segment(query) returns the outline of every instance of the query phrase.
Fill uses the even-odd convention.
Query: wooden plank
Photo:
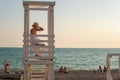
[[[43,65],[50,64],[54,64],[56,62],[52,61],[47,61],[46,59],[46,61],[34,60],[27,60],[29,61],[24,61],[24,64],[28,64],[37,65]]]
[[[29,10],[40,10],[47,11],[49,9],[45,8],[29,8]]]
[[[54,7],[55,3],[55,0],[54,2],[48,1],[23,1],[23,5],[47,5],[45,6],[53,5]]]

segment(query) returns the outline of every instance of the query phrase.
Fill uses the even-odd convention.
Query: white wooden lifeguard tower
[[[53,1],[23,1],[24,11],[24,35],[23,33],[24,41],[23,39],[24,44],[23,46],[24,52],[23,50],[24,56],[23,60],[24,68],[24,75],[23,79],[26,80],[54,80],[54,62],[55,64],[54,59],[54,8],[55,2]],[[29,18],[30,16],[30,10],[45,11],[47,11],[47,19],[48,17],[47,25],[48,31],[47,29],[47,34],[37,35],[33,35],[40,38],[46,37],[45,38],[45,40],[39,40],[36,42],[42,42],[46,44],[45,46],[37,45],[32,45],[31,43],[30,36],[31,38],[30,32],[30,28],[29,30],[30,24]],[[45,48],[42,50],[38,50],[37,52],[48,54],[45,56],[40,57],[30,56],[32,55],[36,52],[31,49],[33,48]]]
[[[119,63],[119,71],[118,76],[119,74],[119,80],[120,78],[120,53],[108,53],[107,56],[106,63],[107,67],[107,71],[106,80],[113,80],[110,70],[110,61],[113,56],[118,56],[119,58],[118,57],[119,61],[118,59]]]

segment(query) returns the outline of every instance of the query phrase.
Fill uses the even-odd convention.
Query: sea
[[[66,69],[79,70],[93,70],[98,69],[99,66],[103,66],[102,67],[106,66],[106,64],[107,54],[112,53],[120,53],[120,48],[55,48],[55,62],[54,69],[59,69],[61,66],[66,67],[68,68]],[[0,69],[3,69],[4,67],[4,61],[7,60],[9,62],[11,70],[12,69],[21,69],[25,68],[23,66],[23,48],[7,47],[0,47]],[[111,60],[111,69],[118,69],[119,67],[118,56],[113,56]]]

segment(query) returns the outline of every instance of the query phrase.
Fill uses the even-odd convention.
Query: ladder
[[[46,75],[47,77],[46,70],[45,68],[41,69],[43,68],[32,68],[31,71],[30,75],[31,73],[31,80],[46,80]]]

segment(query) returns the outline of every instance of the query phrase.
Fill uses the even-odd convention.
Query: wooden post
[[[107,56],[107,80],[112,80],[112,78],[110,70],[110,63],[111,55],[109,53]]]
[[[119,80],[120,78],[120,54],[119,56]]]
[[[25,41],[28,39],[26,35],[28,34],[27,29],[28,23],[27,25],[28,15],[28,5],[24,5],[24,43],[23,48],[24,46],[23,50],[24,48],[24,58],[23,62],[26,61],[27,56],[28,52],[28,46],[27,48],[28,42]],[[27,66],[28,65],[24,64],[24,80],[28,80],[27,75]]]

